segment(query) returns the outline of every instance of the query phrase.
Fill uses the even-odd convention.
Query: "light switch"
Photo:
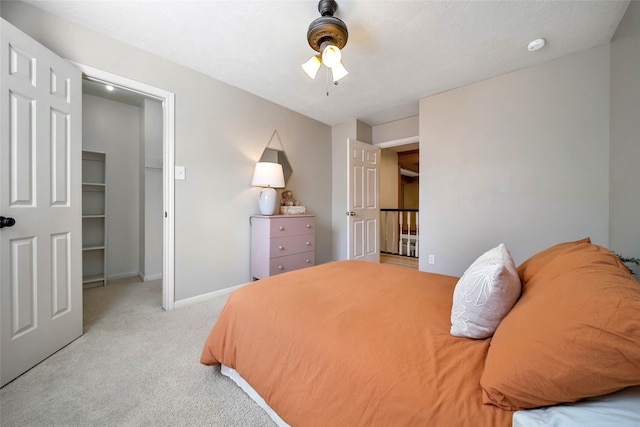
[[[183,166],[175,166],[175,179],[178,180],[186,180],[186,174],[185,167]]]

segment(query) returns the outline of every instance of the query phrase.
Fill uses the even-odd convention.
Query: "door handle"
[[[12,218],[8,217],[0,216],[0,228],[9,227],[15,225],[15,220]]]
[[[349,216],[355,216],[356,214],[356,213],[352,211],[350,211],[346,212],[346,215]]]

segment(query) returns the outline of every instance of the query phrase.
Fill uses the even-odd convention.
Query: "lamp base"
[[[262,215],[274,215],[276,207],[277,195],[276,189],[269,187],[263,189],[260,193],[259,200],[259,205],[260,211]]]

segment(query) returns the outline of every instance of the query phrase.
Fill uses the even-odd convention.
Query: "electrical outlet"
[[[431,254],[428,257],[428,263],[432,265],[436,264],[435,263],[435,255]]]

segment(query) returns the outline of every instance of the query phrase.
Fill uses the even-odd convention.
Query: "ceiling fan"
[[[307,39],[310,46],[319,53],[311,57],[302,67],[308,76],[314,79],[321,65],[324,65],[331,70],[333,83],[338,85],[338,81],[346,76],[348,72],[341,62],[341,49],[346,45],[348,37],[348,31],[345,23],[341,20],[333,16],[337,8],[337,3],[333,0],[320,0],[318,6],[318,10],[321,16],[313,21],[309,26],[307,34]]]

